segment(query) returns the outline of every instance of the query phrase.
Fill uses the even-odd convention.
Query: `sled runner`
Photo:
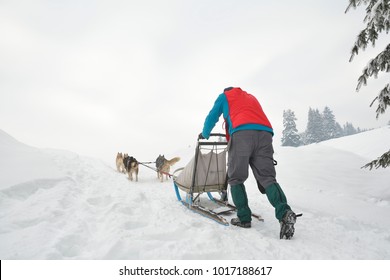
[[[195,152],[195,155],[185,167],[175,170],[173,174],[173,182],[176,195],[178,200],[189,209],[195,212],[212,219],[221,224],[225,225],[229,225],[228,221],[221,215],[236,211],[236,207],[228,202],[227,197],[227,176],[226,165],[227,143],[224,134],[214,133],[210,135],[216,141],[198,139]],[[261,215],[251,214],[257,219],[263,221]],[[211,193],[218,193],[221,198],[215,198]],[[208,194],[205,200],[203,194]]]

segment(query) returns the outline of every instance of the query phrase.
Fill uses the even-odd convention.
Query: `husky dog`
[[[139,166],[138,162],[134,157],[130,156],[129,157],[127,153],[125,153],[123,158],[123,162],[125,167],[125,169],[128,174],[129,180],[133,181],[133,174],[135,175],[135,179],[138,183],[138,174]]]
[[[180,157],[175,157],[170,160],[167,160],[164,155],[159,155],[156,161],[157,176],[160,181],[163,182],[163,177],[164,173],[166,176],[167,181],[168,179],[168,174],[170,170],[170,167],[180,160]]]
[[[164,163],[165,159],[166,160],[164,156],[165,155],[159,155],[156,160],[156,164],[157,176],[158,180],[160,178],[160,174],[159,172]]]
[[[123,154],[118,152],[116,158],[116,163],[117,171],[121,173],[126,173],[126,171],[123,159]]]

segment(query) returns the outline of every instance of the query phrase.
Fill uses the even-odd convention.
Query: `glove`
[[[205,138],[202,134],[201,132],[198,136],[198,140],[205,139]]]

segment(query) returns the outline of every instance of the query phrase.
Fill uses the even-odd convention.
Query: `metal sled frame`
[[[225,225],[229,225],[225,218],[224,218],[217,213],[210,209],[201,205],[200,200],[201,194],[206,193],[209,199],[213,202],[221,206],[225,206],[226,208],[224,212],[228,212],[236,210],[234,206],[213,197],[212,192],[218,192],[220,193],[227,190],[227,178],[225,173],[223,182],[221,182],[214,186],[196,186],[196,178],[199,155],[202,148],[207,147],[218,156],[218,151],[226,150],[228,142],[224,141],[220,142],[214,141],[202,141],[198,138],[196,149],[195,151],[194,166],[191,183],[190,187],[180,185],[176,180],[175,173],[183,170],[184,168],[177,169],[174,173],[173,179],[175,191],[178,200],[189,209],[202,215],[212,219],[221,224]],[[225,137],[225,134],[214,133],[209,136],[212,137]],[[186,192],[186,200],[182,199],[179,189]]]
[[[229,222],[220,215],[232,212],[237,210],[235,206],[231,204],[227,201],[227,174],[222,174],[223,181],[219,182],[219,175],[217,175],[218,183],[214,185],[215,184],[204,186],[197,186],[196,183],[197,170],[199,155],[201,152],[202,147],[206,147],[213,152],[215,151],[217,163],[218,161],[218,151],[226,151],[228,143],[225,141],[221,142],[213,141],[202,141],[198,140],[196,148],[191,182],[188,186],[184,186],[178,183],[177,179],[178,177],[174,175],[175,173],[183,170],[184,168],[177,169],[173,174],[173,180],[175,192],[178,200],[190,210],[209,218],[223,225],[228,226]],[[201,205],[200,195],[204,193],[207,194],[209,200],[218,205],[217,211],[213,210]],[[224,193],[226,198],[225,200],[218,199],[212,196],[212,192]],[[252,213],[252,217],[260,221],[265,221],[260,215]],[[225,134],[214,133],[209,136],[212,137],[225,137]],[[179,189],[186,193],[186,200],[182,199]],[[205,183],[206,185],[209,168],[206,175]],[[224,163],[224,169],[226,172],[226,160]],[[210,164],[211,162],[213,153],[211,153]],[[217,165],[217,174],[220,168]]]

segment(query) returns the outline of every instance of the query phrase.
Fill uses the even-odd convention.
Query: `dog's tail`
[[[169,160],[167,160],[167,163],[171,166],[178,162],[180,159],[180,157],[175,157]]]

